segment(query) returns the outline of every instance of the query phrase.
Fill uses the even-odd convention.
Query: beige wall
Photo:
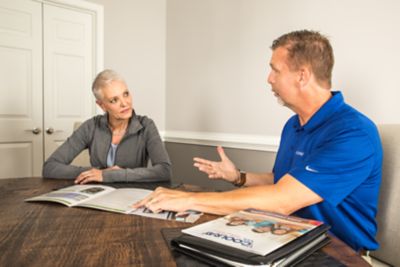
[[[292,113],[288,110],[277,105],[266,82],[266,77],[269,70],[268,61],[271,54],[269,47],[273,39],[287,31],[305,28],[320,30],[329,36],[335,49],[336,59],[333,87],[344,92],[347,101],[379,123],[399,123],[400,105],[396,104],[400,96],[397,77],[400,72],[400,51],[400,33],[397,28],[400,23],[400,2],[395,0],[348,0],[306,0],[301,2],[289,0],[132,0],[89,0],[104,6],[104,42],[105,52],[104,67],[115,69],[123,74],[134,92],[135,106],[139,113],[148,115],[154,119],[161,130],[247,134],[266,136],[278,136],[283,124]]]
[[[150,116],[156,123],[157,127],[161,130],[165,130],[165,73],[165,60],[166,56],[165,51],[166,29],[166,0],[90,0],[90,2],[100,4],[104,6],[104,67],[114,69],[122,75],[123,75],[133,93],[134,106],[138,114]]]
[[[343,91],[346,100],[378,123],[400,123],[400,106],[398,102],[400,95],[398,76],[400,72],[400,32],[397,27],[400,23],[400,2],[395,0],[323,0],[306,0],[302,1],[284,0],[167,0],[167,65],[166,130],[171,131],[216,132],[272,136],[279,135],[281,129],[291,112],[277,104],[266,82],[266,77],[269,70],[268,62],[271,55],[269,47],[274,39],[285,32],[304,28],[318,30],[330,37],[335,51],[336,63],[332,88]]]
[[[166,148],[171,158],[173,173],[172,181],[175,183],[183,182],[221,190],[228,190],[234,188],[231,184],[220,180],[211,180],[203,173],[197,170],[193,165],[193,157],[201,157],[213,160],[220,160],[215,148],[216,147],[208,146],[203,146],[166,142]],[[225,152],[230,159],[235,163],[237,167],[244,171],[263,172],[271,172],[275,158],[275,153],[271,152],[226,148],[225,147]]]

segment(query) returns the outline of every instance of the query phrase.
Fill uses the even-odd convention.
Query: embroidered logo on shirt
[[[310,172],[318,173],[318,171],[312,168],[308,165],[306,165],[305,169]]]
[[[295,154],[299,156],[303,156],[304,154],[304,152],[300,151],[296,151]]]

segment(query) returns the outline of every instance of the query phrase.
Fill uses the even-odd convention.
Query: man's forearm
[[[272,197],[274,193],[273,185],[260,186],[248,187],[226,192],[220,192],[216,193],[212,192],[198,193],[194,193],[189,197],[188,204],[190,208],[196,210],[207,213],[223,215],[228,214],[248,208],[252,208],[261,209],[279,212],[279,206],[276,200]]]
[[[243,185],[248,186],[265,185],[269,185],[273,184],[274,178],[273,173],[254,173],[250,172],[246,174],[246,183]]]

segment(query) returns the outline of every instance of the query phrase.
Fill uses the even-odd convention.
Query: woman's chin
[[[132,111],[129,112],[123,113],[122,112],[121,117],[124,119],[130,119],[132,116]]]

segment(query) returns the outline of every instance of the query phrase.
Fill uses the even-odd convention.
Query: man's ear
[[[104,105],[104,103],[100,100],[96,100],[96,104],[105,112],[106,112]]]
[[[306,87],[309,82],[311,77],[311,73],[309,69],[310,68],[305,67],[301,67],[299,71],[299,82],[302,88]]]

